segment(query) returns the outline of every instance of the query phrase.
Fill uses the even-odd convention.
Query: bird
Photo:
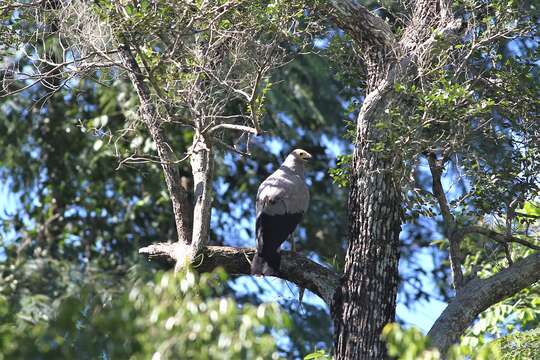
[[[281,256],[279,250],[281,245],[294,231],[308,208],[309,202],[309,191],[304,178],[304,163],[313,157],[304,149],[294,149],[286,158],[280,167],[260,184],[257,194],[256,203],[256,253],[251,264],[251,271],[252,275],[278,276],[280,268]]]

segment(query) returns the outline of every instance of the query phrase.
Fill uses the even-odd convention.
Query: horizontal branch
[[[256,135],[260,134],[258,130],[252,127],[241,125],[223,123],[218,125],[217,125],[209,129],[208,132],[210,134],[218,130],[222,129],[226,129],[238,131],[251,133]]]
[[[428,334],[431,338],[432,344],[444,354],[452,344],[457,342],[465,330],[483,310],[513,295],[540,280],[540,253],[536,253],[516,262],[511,266],[486,279],[477,278],[467,283],[453,300],[449,304],[436,321]]]
[[[459,230],[459,231],[462,236],[473,233],[480,234],[492,239],[502,244],[514,242],[535,250],[540,250],[540,246],[532,243],[526,240],[510,235],[499,233],[493,230],[479,226],[468,226]]]
[[[281,269],[278,278],[289,281],[318,295],[330,306],[333,299],[335,290],[339,283],[339,276],[333,270],[323,266],[301,255],[287,251],[282,251]],[[230,274],[241,275],[251,275],[250,264],[255,253],[255,248],[240,248],[221,246],[206,246],[192,264],[198,271],[209,272],[220,266]],[[177,246],[182,246],[178,243],[158,243],[140,249],[139,253],[173,267],[176,260]]]

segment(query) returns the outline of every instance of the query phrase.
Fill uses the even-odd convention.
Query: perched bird
[[[313,157],[303,149],[294,149],[287,157],[281,166],[259,185],[256,202],[256,253],[251,265],[251,272],[255,275],[278,275],[281,257],[279,250],[281,245],[293,232],[307,210],[309,202],[309,192],[304,180],[304,162]]]

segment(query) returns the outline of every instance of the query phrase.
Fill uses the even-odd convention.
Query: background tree
[[[12,52],[15,66],[5,68],[5,92],[11,96],[39,83],[46,89],[42,101],[58,96],[58,102],[76,100],[78,91],[64,89],[81,87],[86,77],[99,84],[105,81],[121,86],[118,75],[125,70],[135,93],[127,89],[123,98],[138,101],[138,113],[120,103],[119,135],[103,133],[110,117],[97,116],[92,125],[102,138],[93,141],[93,149],[109,148],[124,154],[121,164],[153,160],[161,166],[167,188],[175,221],[164,233],[167,240],[176,237],[179,242],[142,248],[141,252],[175,262],[177,270],[190,260],[203,272],[220,265],[234,273],[247,273],[250,249],[210,246],[212,184],[216,184],[217,198],[226,198],[227,183],[236,164],[224,157],[215,164],[220,146],[235,153],[250,153],[250,135],[261,135],[266,121],[293,122],[301,105],[317,111],[312,99],[328,100],[337,115],[348,105],[358,113],[354,153],[349,168],[333,172],[339,183],[350,183],[348,247],[340,283],[341,254],[317,248],[322,255],[338,254],[332,270],[304,257],[285,255],[282,277],[317,293],[331,306],[335,329],[335,358],[381,358],[386,351],[380,336],[384,324],[394,321],[398,280],[399,234],[404,220],[413,221],[419,215],[439,218],[449,247],[436,256],[449,256],[455,297],[429,333],[443,353],[484,309],[538,281],[539,253],[525,254],[520,246],[538,250],[533,237],[517,225],[518,213],[538,195],[537,122],[534,62],[536,20],[525,4],[504,1],[451,3],[430,1],[396,4],[373,12],[353,1],[332,1],[330,5],[240,1],[190,3],[150,2],[47,2],[39,3],[8,3],[1,7],[9,30],[4,40],[9,44],[26,44],[25,52]],[[341,63],[342,85],[350,85],[340,97],[303,95],[302,80],[292,79],[299,103],[288,103],[284,114],[276,110],[270,70],[294,71],[294,66],[283,66],[295,55],[309,48],[316,36],[333,60],[354,59],[353,66]],[[50,220],[24,224],[43,229],[43,237],[29,235],[27,250],[56,252],[62,233],[54,228],[71,212],[103,218],[106,224],[114,212],[86,210],[77,205],[69,212],[54,187],[67,167],[47,164],[43,184],[34,185],[48,201]],[[486,278],[476,277],[480,265],[492,259],[510,265]],[[445,175],[460,174],[460,189],[449,199],[444,182]],[[327,235],[341,235],[340,230],[312,228],[308,218],[307,227],[319,245]],[[478,248],[475,236],[502,244],[488,253]],[[149,206],[153,198],[129,193],[127,203]],[[92,250],[107,251],[103,243],[90,241],[85,259],[90,259]],[[213,218],[228,222],[237,210],[230,208]],[[322,209],[334,209],[340,201],[328,201],[321,190]],[[58,119],[62,108],[49,106],[44,113]],[[61,243],[67,250],[80,240],[69,236]],[[312,129],[321,119],[314,110],[307,124]],[[339,212],[327,215],[326,221],[342,221]],[[326,63],[304,56],[310,67]],[[152,140],[130,134],[142,132],[141,123]],[[42,215],[38,205],[29,199],[29,208]],[[522,52],[504,52],[522,42]],[[324,186],[320,174],[315,172],[314,181]],[[95,95],[96,85],[88,83],[88,92]],[[215,230],[216,236],[227,240],[226,233]],[[479,288],[486,296],[470,297]],[[254,188],[258,182],[248,179],[245,183]],[[40,151],[51,147],[38,141]],[[176,158],[179,148],[186,156]],[[463,271],[466,263],[477,264]],[[115,233],[110,243],[118,243]]]

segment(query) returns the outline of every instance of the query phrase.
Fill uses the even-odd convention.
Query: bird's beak
[[[306,152],[305,155],[304,161],[305,159],[306,161],[312,159],[312,155]]]

